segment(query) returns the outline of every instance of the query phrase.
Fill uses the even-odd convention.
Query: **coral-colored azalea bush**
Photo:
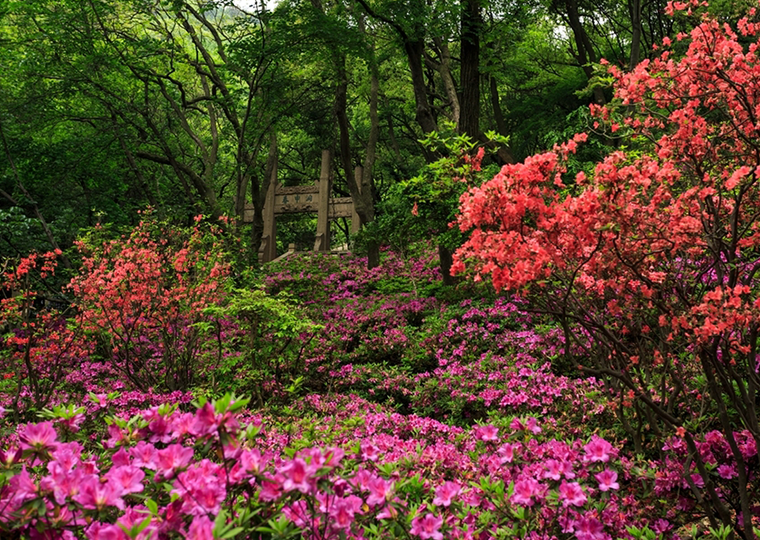
[[[214,227],[207,228],[199,221],[189,234],[166,224],[144,221],[131,234],[120,239],[97,245],[79,244],[84,256],[82,274],[71,282],[70,289],[77,296],[83,327],[93,332],[105,342],[105,351],[113,365],[132,386],[143,391],[153,388],[184,390],[192,385],[197,375],[199,357],[206,343],[201,324],[210,320],[204,309],[221,301],[225,293],[225,280],[231,270],[218,238],[220,231]]]
[[[595,110],[601,122],[612,122],[616,131],[622,125],[633,139],[649,141],[648,153],[614,151],[598,165],[589,179],[580,173],[571,184],[564,176],[566,159],[585,135],[517,165],[507,165],[491,180],[462,196],[459,226],[473,234],[456,256],[458,272],[470,267],[478,276],[491,275],[495,287],[522,293],[535,309],[552,315],[564,328],[568,359],[608,379],[617,390],[620,418],[640,451],[660,446],[665,438],[677,433],[688,451],[689,465],[681,470],[686,488],[715,528],[719,522],[746,538],[753,538],[753,515],[758,514],[756,495],[760,490],[756,447],[760,447],[758,334],[760,329],[757,271],[760,267],[760,61],[754,9],[733,29],[706,15],[690,34],[677,36],[687,52],[677,59],[668,47],[656,61],[644,61],[628,74],[611,67],[618,107]],[[706,427],[718,428],[733,462],[731,473],[717,471],[714,456],[700,452],[693,433]],[[669,4],[669,10],[698,10],[698,2]],[[747,437],[755,450],[747,452],[742,441]]]
[[[8,405],[17,417],[22,417],[27,411],[44,407],[54,398],[69,371],[89,356],[93,345],[84,338],[82,330],[66,319],[66,311],[48,305],[45,294],[57,265],[57,259],[61,251],[30,255],[19,260],[16,264],[8,265],[0,276],[0,291],[6,297],[0,297],[0,372],[4,391],[0,393],[0,405]]]

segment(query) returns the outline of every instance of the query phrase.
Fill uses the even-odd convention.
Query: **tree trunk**
[[[565,0],[565,4],[567,20],[572,30],[577,51],[576,59],[589,80],[593,79],[594,73],[593,68],[590,64],[597,62],[596,54],[592,44],[582,24],[578,7],[577,0]],[[600,87],[595,87],[593,91],[594,99],[597,104],[602,105],[606,104],[606,99],[602,90]]]
[[[448,116],[455,125],[457,130],[459,129],[460,115],[460,104],[456,86],[451,71],[451,56],[448,43],[440,38],[435,38],[434,42],[440,54],[440,62],[435,62],[432,58],[428,58],[429,64],[437,70],[441,78],[446,95],[450,103],[451,108],[451,112]]]
[[[427,95],[427,89],[425,83],[423,67],[424,45],[424,40],[416,40],[412,41],[405,41],[404,45],[410,69],[416,106],[416,119],[425,134],[437,131],[438,127],[430,106]]]
[[[461,0],[461,55],[460,88],[461,94],[459,132],[467,135],[474,140],[478,139],[480,132],[479,126],[480,114],[480,37],[483,24],[480,4],[479,0]]]
[[[254,177],[250,183],[251,187],[251,197],[254,208],[254,217],[251,234],[253,256],[257,257],[260,249],[264,230],[264,226],[263,211],[267,193],[271,183],[275,180],[272,173],[276,165],[278,149],[277,134],[273,131],[270,137],[270,144],[263,179],[259,183]]]
[[[497,81],[492,75],[489,81],[490,99],[497,128],[497,132],[501,135],[506,137],[508,135],[505,121],[503,111],[501,107]],[[503,164],[515,164],[516,160],[510,147],[506,145],[498,145],[497,152],[499,158]]]
[[[360,218],[362,226],[374,220],[374,188],[372,178],[373,169],[376,156],[376,149],[379,133],[378,101],[379,87],[379,77],[376,63],[373,58],[370,68],[371,72],[370,103],[370,130],[362,172],[360,197],[362,209],[365,214],[364,218],[357,207],[357,214]],[[380,265],[379,244],[373,240],[368,243],[368,268],[374,268]]]
[[[439,244],[438,249],[441,273],[444,285],[455,285],[455,280],[451,274],[451,268],[453,264],[453,253],[446,247]]]
[[[631,47],[629,65],[629,70],[633,70],[640,61],[642,30],[642,4],[641,0],[629,0],[628,2],[632,31]]]

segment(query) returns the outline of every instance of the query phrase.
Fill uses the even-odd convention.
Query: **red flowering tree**
[[[606,377],[620,398],[619,418],[640,451],[675,434],[689,447],[682,482],[714,526],[722,523],[744,538],[754,538],[752,515],[758,513],[758,471],[760,380],[758,360],[760,237],[760,67],[757,42],[760,28],[753,9],[734,29],[704,14],[690,35],[678,35],[683,56],[676,58],[667,39],[660,57],[625,74],[611,66],[618,106],[594,111],[604,123],[635,140],[645,151],[615,151],[598,164],[590,179],[580,174],[566,187],[565,160],[586,135],[520,164],[506,166],[491,180],[463,195],[458,225],[472,236],[455,255],[455,272],[469,268],[478,276],[490,275],[496,288],[523,293],[537,310],[555,316],[566,332],[566,356],[585,371]],[[697,429],[720,429],[736,466],[731,474],[716,473],[713,456],[702,451],[692,435]],[[667,10],[700,10],[703,3],[670,3]]]
[[[197,375],[198,363],[205,344],[204,323],[210,322],[211,316],[204,313],[204,309],[221,301],[225,293],[225,281],[230,271],[229,263],[219,240],[221,232],[217,227],[206,228],[198,219],[197,225],[189,232],[145,220],[127,237],[97,245],[79,244],[84,254],[82,275],[71,281],[70,287],[77,297],[83,326],[100,337],[114,366],[138,390],[158,389],[184,390],[190,387]]]

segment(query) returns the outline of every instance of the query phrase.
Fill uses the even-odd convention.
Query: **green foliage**
[[[441,156],[438,160],[426,165],[418,175],[398,182],[389,189],[386,199],[378,205],[378,218],[363,231],[358,242],[366,242],[369,238],[381,243],[389,243],[395,249],[409,254],[409,247],[417,241],[433,239],[436,243],[452,249],[461,245],[464,239],[458,228],[448,226],[455,221],[460,196],[472,185],[477,185],[497,172],[498,168],[493,164],[481,170],[485,147],[474,142],[466,135],[456,135],[451,124],[447,133],[432,132],[421,142],[430,152]],[[488,133],[501,144],[507,141],[493,133]]]
[[[248,289],[233,289],[223,304],[206,307],[204,312],[215,322],[204,324],[203,330],[217,342],[216,357],[211,363],[208,373],[208,386],[199,388],[200,392],[216,395],[232,390],[236,392],[254,395],[258,404],[262,405],[274,398],[292,398],[300,391],[302,380],[298,376],[303,370],[303,350],[321,327],[313,323],[290,294],[283,292],[271,296],[260,288]],[[289,387],[285,387],[289,380],[293,382]]]

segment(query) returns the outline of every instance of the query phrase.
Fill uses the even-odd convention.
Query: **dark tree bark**
[[[461,54],[460,87],[461,92],[459,132],[469,136],[474,140],[478,140],[480,133],[479,123],[480,119],[480,36],[483,25],[480,0],[461,0]]]
[[[592,43],[582,23],[577,0],[557,0],[553,5],[554,9],[562,15],[572,30],[575,44],[575,51],[571,51],[587,78],[591,80],[594,75],[592,64],[598,60]],[[602,105],[606,104],[606,99],[601,88],[595,87],[593,91],[594,99],[597,104]]]
[[[632,31],[631,46],[629,64],[629,69],[633,70],[640,61],[642,34],[642,0],[628,0],[628,4],[630,15],[630,19]]]

